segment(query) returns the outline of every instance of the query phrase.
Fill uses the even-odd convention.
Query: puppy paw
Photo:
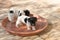
[[[27,28],[27,30],[32,30],[29,28]]]
[[[32,30],[36,30],[36,28],[34,27],[32,27]]]

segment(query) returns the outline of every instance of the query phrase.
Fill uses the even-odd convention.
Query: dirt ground
[[[0,0],[0,40],[60,40],[60,1],[58,0],[54,0],[56,1],[52,0],[53,1],[48,0],[34,0],[36,1],[30,0]],[[48,27],[38,35],[25,37],[17,36],[12,35],[5,31],[1,26],[1,21],[7,16],[8,12],[11,7],[15,8],[16,10],[23,9],[29,9],[32,14],[36,14],[41,16],[42,17],[47,19],[48,23]]]

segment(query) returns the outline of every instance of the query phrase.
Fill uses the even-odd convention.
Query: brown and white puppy
[[[27,30],[31,30],[30,26],[31,27],[32,25],[32,30],[36,30],[35,27],[37,19],[36,17],[31,17],[23,15],[19,16],[21,15],[19,15],[16,22],[16,27],[20,27],[17,25],[20,25],[21,27],[22,23],[26,24],[27,28]]]

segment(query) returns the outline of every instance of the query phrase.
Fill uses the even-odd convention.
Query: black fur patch
[[[25,23],[27,23],[27,18],[24,19]]]
[[[35,26],[35,24],[37,20],[37,18],[35,17],[31,17],[28,19],[28,23],[29,21],[31,25],[34,26]]]
[[[28,10],[24,10],[25,15],[28,16],[30,15],[30,11]]]
[[[19,10],[18,13],[18,15],[21,16],[22,14],[22,12],[21,14]]]
[[[23,14],[21,13],[18,15],[21,16]]]
[[[13,13],[15,12],[11,10],[11,11],[8,12]]]

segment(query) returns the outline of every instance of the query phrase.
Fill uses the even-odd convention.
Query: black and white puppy
[[[28,10],[19,10],[18,12],[18,16],[21,15],[19,16],[23,15],[28,16],[30,15],[30,11]]]
[[[31,17],[23,15],[19,16],[18,17],[16,23],[16,27],[20,27],[17,25],[22,25],[22,23],[26,24],[27,28],[27,30],[31,30],[30,26],[31,27],[32,25],[32,30],[36,30],[35,27],[37,19],[36,17]]]

